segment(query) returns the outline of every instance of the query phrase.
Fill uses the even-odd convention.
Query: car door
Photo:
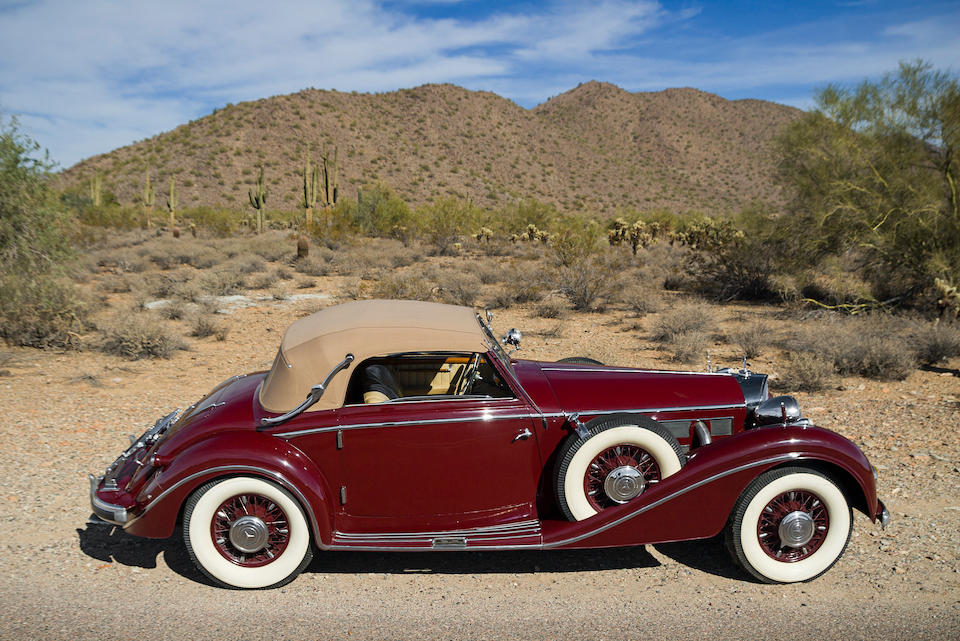
[[[400,399],[374,405],[351,405],[337,410],[341,442],[341,459],[344,476],[340,523],[351,532],[408,532],[439,531],[502,524],[535,518],[535,495],[541,468],[531,409],[521,399],[443,396],[432,399]]]

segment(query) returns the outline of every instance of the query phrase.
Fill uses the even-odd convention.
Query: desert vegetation
[[[787,207],[753,204],[732,212],[671,211],[623,203],[612,212],[529,197],[480,204],[471,198],[441,193],[421,202],[403,197],[386,176],[343,189],[339,181],[360,166],[383,164],[321,141],[318,163],[291,146],[285,165],[265,160],[244,169],[244,180],[223,190],[246,193],[249,207],[190,204],[189,183],[181,172],[157,175],[149,152],[140,164],[138,197],[130,199],[111,191],[98,171],[77,185],[52,175],[36,144],[20,133],[15,120],[4,121],[0,133],[0,335],[9,345],[96,350],[126,358],[168,358],[199,340],[229,340],[229,305],[301,305],[305,313],[334,300],[367,297],[410,298],[505,310],[525,316],[545,338],[563,334],[563,323],[597,323],[619,329],[666,366],[707,367],[707,359],[767,359],[783,365],[780,379],[801,389],[824,389],[850,376],[899,381],[919,367],[933,367],[960,354],[956,290],[960,258],[956,154],[960,92],[956,78],[915,62],[877,82],[850,89],[829,86],[818,95],[818,110],[785,121],[777,140],[779,181],[789,198]],[[571,117],[576,105],[550,101],[538,116],[554,122]],[[300,199],[284,200],[276,176],[299,179]],[[167,183],[165,212],[155,211],[157,186]],[[459,165],[444,169],[426,164],[436,182]]]

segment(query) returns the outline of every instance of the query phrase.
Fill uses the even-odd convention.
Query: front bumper
[[[877,502],[877,510],[875,518],[880,524],[883,529],[890,523],[890,515],[889,511],[882,501],[878,497]]]
[[[123,526],[129,522],[129,514],[126,508],[122,506],[112,504],[104,501],[97,496],[97,492],[104,477],[95,477],[92,475],[88,475],[90,482],[90,495],[91,507],[96,515],[103,520],[118,525]]]

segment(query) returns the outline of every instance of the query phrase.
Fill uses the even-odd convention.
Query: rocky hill
[[[533,197],[568,210],[584,209],[611,216],[619,207],[720,212],[733,210],[757,201],[778,205],[779,195],[773,180],[772,140],[781,127],[802,113],[793,108],[758,100],[729,100],[691,88],[633,94],[610,84],[589,81],[530,110],[492,93],[471,91],[452,85],[429,85],[382,94],[362,94],[308,89],[297,93],[229,106],[174,130],[83,161],[63,172],[67,184],[84,185],[95,172],[103,175],[103,189],[114,193],[121,203],[135,202],[142,190],[145,170],[148,166],[161,204],[171,175],[176,176],[181,206],[245,206],[247,186],[254,183],[257,165],[263,162],[271,193],[270,208],[295,209],[300,201],[302,168],[308,148],[315,160],[324,149],[338,148],[342,195],[355,198],[357,187],[382,181],[415,206],[446,194],[469,198],[481,206],[492,206],[521,197]]]

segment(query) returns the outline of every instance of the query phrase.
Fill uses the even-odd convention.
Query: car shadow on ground
[[[127,566],[149,569],[155,569],[161,556],[165,564],[176,573],[190,580],[209,585],[213,585],[194,565],[187,554],[182,537],[178,529],[169,539],[147,539],[128,534],[121,528],[105,522],[98,522],[92,517],[83,529],[77,528],[80,550],[89,557],[105,563],[116,563]]]
[[[463,574],[552,573],[649,568],[662,565],[644,546],[577,550],[459,552],[363,552],[341,551],[328,553],[318,552],[306,571],[312,573],[358,574],[369,573],[400,574]],[[159,557],[173,571],[187,579],[208,585],[213,585],[194,565],[187,554],[182,536],[178,529],[169,539],[148,539],[130,535],[117,526],[91,519],[83,529],[77,528],[80,549],[87,556],[102,562],[149,569],[157,568]],[[749,576],[730,561],[724,550],[720,538],[710,540],[660,544],[653,546],[658,552],[690,568],[727,578],[749,581]]]
[[[658,552],[689,568],[720,577],[742,581],[757,582],[753,577],[733,561],[725,548],[722,535],[709,539],[657,544],[653,546]]]

